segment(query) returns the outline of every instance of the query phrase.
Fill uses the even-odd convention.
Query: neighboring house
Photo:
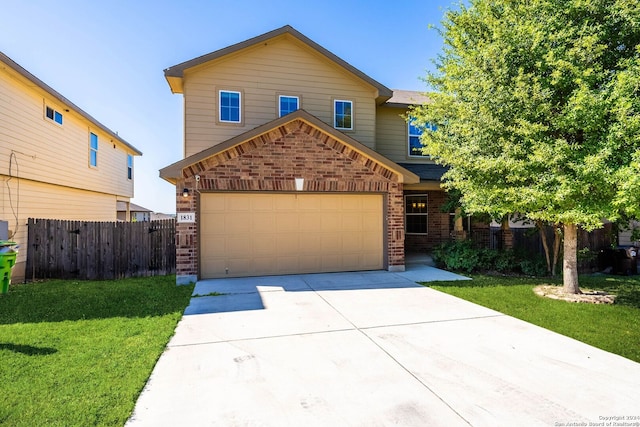
[[[423,154],[418,140],[421,130],[407,123],[405,117],[410,105],[428,101],[421,93],[389,89],[287,25],[260,36],[165,69],[165,75],[172,92],[184,95],[184,159],[162,169],[159,176],[176,185],[177,215],[177,282],[184,283],[201,278],[384,269],[401,272],[405,267],[405,252],[426,250],[450,238],[454,224],[452,214],[440,211],[446,196],[439,183],[444,170]]]
[[[157,212],[152,212],[151,215],[151,219],[152,221],[161,220],[175,220],[176,216],[175,214],[169,214]]]
[[[21,246],[12,275],[16,281],[23,277],[27,250],[27,221],[29,217],[74,220],[116,221],[117,202],[128,203],[133,194],[134,184],[133,157],[143,154],[109,129],[5,55],[0,52],[0,180],[0,220],[8,221],[9,237]]]
[[[147,221],[151,221],[153,212],[150,210],[140,206],[133,203],[117,202],[117,220],[122,221],[130,222]]]
[[[621,227],[618,234],[618,244],[621,246],[640,246],[640,241],[636,240],[633,240],[638,238],[633,234],[637,234],[638,228],[640,228],[640,221],[631,220],[626,227]]]

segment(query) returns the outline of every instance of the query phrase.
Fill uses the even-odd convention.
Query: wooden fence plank
[[[175,220],[168,220],[145,222],[110,222],[66,221],[50,219],[28,219],[27,272],[26,277],[32,280],[46,278],[108,279],[169,274],[175,273]]]

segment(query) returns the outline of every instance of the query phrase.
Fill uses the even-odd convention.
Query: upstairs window
[[[405,196],[405,230],[407,234],[427,234],[428,228],[428,202],[426,194],[417,194],[415,195],[409,195]]]
[[[131,180],[133,177],[133,156],[129,154],[127,156],[127,179]]]
[[[286,115],[299,109],[299,98],[296,96],[289,96],[279,95],[279,117]]]
[[[344,100],[334,100],[334,126],[336,129],[349,130],[353,130],[353,111],[352,109],[353,105],[352,101]]]
[[[46,106],[45,109],[45,115],[47,119],[51,120],[60,125],[64,124],[63,123],[63,114],[58,111],[52,108],[53,107]]]
[[[90,155],[89,160],[90,158],[90,166],[95,167],[97,167],[98,144],[98,138],[96,134],[92,133],[90,133],[90,148],[89,146]]]
[[[433,130],[437,129],[435,125],[428,125],[425,127],[419,125],[415,122],[413,118],[410,118],[408,122],[408,155],[411,157],[430,157],[424,150],[424,146],[420,142],[421,136],[425,130]]]
[[[220,90],[219,93],[219,121],[229,123],[241,123],[241,92]]]

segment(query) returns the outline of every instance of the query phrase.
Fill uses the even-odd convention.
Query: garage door
[[[365,270],[383,269],[383,195],[342,194],[304,194],[204,193],[201,197],[200,233],[201,241],[201,278],[207,278]]]

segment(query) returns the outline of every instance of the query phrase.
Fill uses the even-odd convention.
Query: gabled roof
[[[442,177],[449,169],[449,167],[437,164],[423,163],[399,163],[399,165],[414,173],[419,176],[421,180],[428,181],[442,181]]]
[[[132,212],[153,212],[153,211],[133,203],[129,203],[129,211]],[[125,211],[127,210],[126,206],[126,202],[120,201],[118,201],[117,204],[116,210],[120,212]]]
[[[80,115],[91,123],[128,148],[136,155],[141,155],[143,153],[123,139],[116,133],[108,128],[69,100],[39,79],[0,51],[0,62],[5,64],[22,77],[37,87],[62,104]]]
[[[174,184],[181,178],[183,169],[202,161],[210,157],[227,150],[296,120],[303,121],[342,143],[347,145],[357,152],[385,167],[387,169],[397,174],[401,183],[413,184],[419,183],[420,179],[417,175],[362,144],[356,140],[338,131],[304,110],[300,109],[221,143],[181,160],[160,170],[160,177]]]
[[[423,92],[403,90],[394,89],[392,97],[386,101],[383,105],[385,106],[406,108],[413,105],[418,105],[426,103],[431,102],[430,98]]]
[[[393,92],[388,88],[375,80],[302,34],[289,25],[277,29],[264,34],[216,51],[201,56],[165,69],[164,73],[173,93],[182,93],[182,79],[184,76],[184,71],[188,69],[256,45],[261,44],[269,40],[286,35],[296,38],[298,40],[355,76],[378,90],[378,94],[379,102],[383,102],[392,96]]]

